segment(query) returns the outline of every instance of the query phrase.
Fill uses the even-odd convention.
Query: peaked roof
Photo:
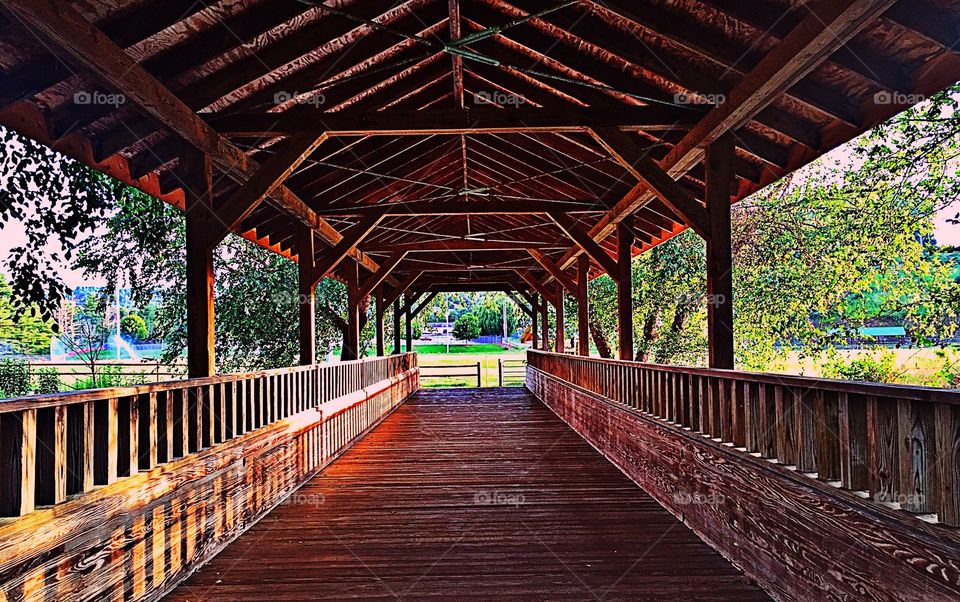
[[[0,122],[155,195],[183,206],[181,156],[185,143],[206,150],[214,159],[215,207],[228,201],[263,166],[292,155],[296,166],[269,198],[238,218],[233,231],[285,255],[297,256],[298,231],[307,223],[315,232],[317,261],[350,232],[360,241],[352,254],[370,271],[392,260],[394,283],[421,272],[414,289],[517,288],[523,275],[548,282],[543,258],[567,269],[581,251],[567,232],[585,230],[611,255],[617,252],[613,228],[622,220],[636,232],[639,253],[682,231],[692,219],[638,181],[637,158],[651,157],[694,199],[703,199],[703,147],[729,130],[736,144],[737,200],[780,178],[930,94],[960,79],[960,5],[950,0],[829,0],[822,2],[727,0],[611,0],[552,2],[481,0],[408,0],[392,4],[358,0],[229,0],[207,4],[193,0],[86,0],[65,6],[51,0],[3,0],[0,20]]]

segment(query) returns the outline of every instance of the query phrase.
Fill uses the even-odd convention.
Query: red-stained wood
[[[361,599],[398,596],[413,599],[588,599],[601,596],[618,599],[767,600],[767,596],[698,539],[522,388],[422,391],[401,406],[378,427],[169,595],[169,600],[243,600],[324,598]]]
[[[705,161],[706,167],[706,194],[707,208],[705,212],[709,226],[705,237],[707,252],[706,266],[707,276],[708,352],[710,368],[734,369],[733,306],[733,293],[730,202],[732,197],[734,146],[732,136],[728,134],[721,137],[707,148]]]
[[[578,258],[577,271],[577,293],[578,325],[578,353],[583,356],[589,356],[590,352],[589,335],[589,309],[588,286],[589,258],[585,255],[582,255]]]
[[[87,394],[61,396],[62,405],[35,410],[0,410],[1,442],[17,441],[0,468],[0,492],[7,518],[0,524],[0,591],[5,599],[44,600],[156,599],[253,524],[318,469],[332,461],[419,387],[419,372],[413,354],[385,358],[218,377],[214,384],[200,379],[158,385],[164,393],[176,392],[169,416],[184,416],[176,430],[181,439],[175,454],[160,453],[158,466],[137,466],[137,458],[148,459],[152,445],[139,435],[143,420],[165,420],[156,432],[166,431],[166,411],[140,412],[137,396],[117,394],[120,390],[99,391],[99,401],[82,401]],[[225,441],[214,444],[216,387],[228,384],[257,393],[255,423],[245,435],[234,431]],[[79,493],[57,501],[48,500],[63,478],[63,467],[50,462],[47,453],[60,454],[56,439],[66,444],[67,491]],[[75,473],[86,468],[99,487],[86,487]],[[308,403],[301,402],[316,381],[323,383],[321,392]],[[87,432],[91,435],[90,454],[76,453]],[[56,448],[35,454],[38,445],[49,443]],[[348,429],[339,429],[345,414],[352,416]],[[92,408],[91,417],[68,410]],[[66,410],[66,423],[54,420]],[[167,402],[165,395],[156,397],[158,404]]]
[[[186,247],[187,370],[189,378],[211,376],[215,370],[214,347],[214,303],[213,242],[209,236],[211,227],[209,210],[212,202],[211,162],[205,155],[190,146],[184,152],[182,160],[186,170],[185,179]]]
[[[924,484],[934,456],[919,443],[917,408],[946,404],[900,403],[891,427],[909,429],[912,434],[907,441],[875,441],[873,446],[888,449],[911,472],[907,482],[895,480],[884,486],[881,503],[779,464],[762,459],[664,420],[657,409],[652,415],[635,411],[630,400],[614,400],[604,376],[625,370],[647,370],[649,365],[580,358],[537,352],[528,355],[527,387],[623,471],[772,594],[780,599],[956,599],[960,594],[960,538],[950,517],[955,497],[945,503]],[[937,525],[908,513],[925,511],[907,505],[929,503],[931,496],[945,520]],[[876,402],[872,422],[887,422],[891,417],[886,401]],[[731,382],[730,371],[713,371],[699,379]],[[800,397],[796,386],[785,395],[776,395],[785,401]],[[819,379],[804,379],[812,391],[819,391]],[[774,430],[791,432],[790,425],[775,424]],[[662,378],[684,372],[661,370]]]
[[[634,238],[634,232],[626,225],[620,224],[617,231],[617,262],[619,270],[615,279],[617,283],[618,313],[618,338],[619,360],[633,360],[633,338],[632,279],[631,265],[632,249]]]

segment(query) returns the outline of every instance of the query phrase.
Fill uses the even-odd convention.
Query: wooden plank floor
[[[173,600],[273,600],[401,598],[470,599],[510,598],[537,599],[754,600],[768,597],[615,468],[550,411],[522,388],[423,391],[403,405],[364,439],[168,596]]]

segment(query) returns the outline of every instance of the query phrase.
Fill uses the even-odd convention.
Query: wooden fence
[[[875,600],[920,596],[960,596],[960,487],[960,391],[930,388],[842,381],[783,375],[644,364],[529,351],[527,387],[659,501],[778,598],[843,597],[842,591],[856,599],[868,592]]]
[[[153,599],[176,584],[347,447],[420,386],[415,353],[372,359],[227,375],[129,387],[26,397],[0,402],[0,514],[9,517],[0,524],[0,586],[7,599]]]

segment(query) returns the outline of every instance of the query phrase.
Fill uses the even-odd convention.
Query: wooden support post
[[[582,254],[578,257],[577,272],[577,283],[578,287],[577,292],[578,318],[578,353],[583,356],[589,356],[589,313],[588,290],[588,275],[590,259],[586,254]]]
[[[385,311],[384,302],[383,285],[379,284],[375,290],[375,303],[376,301],[375,314],[376,342],[377,356],[385,356],[384,330],[384,324],[383,320]]]
[[[343,273],[347,288],[348,297],[347,304],[348,308],[347,331],[344,338],[343,350],[341,356],[343,360],[355,360],[359,358],[359,306],[361,300],[359,296],[359,267],[357,262],[351,259],[346,259],[343,265]]]
[[[547,296],[542,296],[540,300],[541,326],[541,343],[540,348],[545,351],[550,351],[549,338],[549,304]]]
[[[725,134],[707,148],[705,161],[706,169],[706,190],[707,210],[710,226],[706,246],[709,358],[709,366],[713,368],[734,369],[733,311],[731,229],[730,202],[733,180],[734,145],[731,135]]]
[[[408,293],[405,297],[407,301],[408,309],[405,313],[405,329],[406,353],[412,351],[412,320],[411,313],[412,315],[413,296]]]
[[[531,316],[531,332],[532,336],[531,347],[533,349],[539,349],[539,343],[540,337],[538,333],[538,318],[537,318],[539,311],[539,297],[535,291],[532,295]]]
[[[298,243],[298,289],[300,365],[311,365],[316,363],[315,338],[315,298],[314,293],[315,285],[313,265],[314,261],[314,232],[305,226],[300,229]]]
[[[400,307],[400,301],[398,297],[393,304],[393,354],[397,354],[401,353],[401,330]]]
[[[555,349],[557,353],[563,353],[565,349],[564,308],[564,301],[565,293],[563,285],[557,284],[555,308],[556,322],[555,333],[556,331]]]
[[[618,289],[618,322],[619,344],[619,359],[631,362],[633,358],[632,288],[632,276],[631,269],[632,247],[634,239],[633,231],[625,224],[621,222],[617,227],[618,243],[617,258],[619,271],[617,279]]]
[[[186,296],[187,318],[187,358],[188,378],[211,376],[214,372],[214,292],[213,247],[209,237],[210,228],[212,188],[211,161],[205,154],[191,146],[187,146],[182,157],[183,164],[186,223]]]

